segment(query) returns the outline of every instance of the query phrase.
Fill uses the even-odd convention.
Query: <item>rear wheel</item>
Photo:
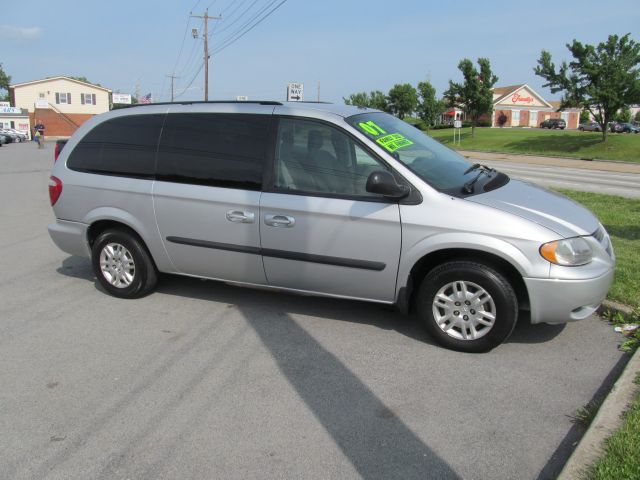
[[[488,265],[470,261],[452,261],[440,265],[427,274],[420,287],[417,298],[419,315],[430,333],[436,341],[447,348],[467,352],[486,352],[498,346],[508,338],[515,326],[518,314],[518,302],[513,287],[503,275]]]
[[[121,298],[137,298],[145,295],[153,289],[157,282],[157,270],[146,248],[137,236],[125,230],[111,229],[101,233],[94,242],[92,249],[92,264],[94,273],[105,290],[112,295]]]

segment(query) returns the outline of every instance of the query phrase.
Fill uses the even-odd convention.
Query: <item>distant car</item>
[[[615,133],[621,133],[623,132],[623,128],[622,124],[614,121],[615,122],[609,122],[609,128],[610,132]]]
[[[18,136],[20,142],[24,142],[28,140],[28,136],[24,132],[11,128],[10,128],[6,130]]]
[[[3,144],[8,143],[7,137],[3,135],[0,132],[0,146],[5,145]]]
[[[0,134],[4,135],[7,139],[7,143],[16,143],[20,142],[19,136],[5,129],[0,129]]]
[[[565,120],[557,118],[552,118],[544,121],[540,124],[540,128],[557,129],[564,129],[566,128],[566,124]]]
[[[622,128],[622,132],[625,133],[636,133],[634,134],[640,133],[640,127],[637,126],[631,123],[623,123],[621,124]]]
[[[18,142],[26,142],[28,139],[27,134],[18,130],[14,128],[6,128],[7,132],[12,133],[18,137]]]
[[[586,123],[581,123],[578,127],[580,131],[584,131],[601,132],[602,130],[601,126],[598,123],[594,122],[584,122]]]

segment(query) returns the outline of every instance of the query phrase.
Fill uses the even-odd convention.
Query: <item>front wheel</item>
[[[427,274],[420,287],[417,298],[419,315],[432,336],[439,344],[454,350],[477,353],[489,351],[504,342],[513,331],[518,318],[518,301],[513,288],[508,280],[498,271],[487,265],[470,261],[453,261],[439,265]]]
[[[145,295],[153,289],[157,282],[157,269],[141,240],[135,235],[124,230],[114,229],[102,232],[95,241],[92,248],[92,264],[94,272],[103,288],[111,295],[122,298],[137,298]]]

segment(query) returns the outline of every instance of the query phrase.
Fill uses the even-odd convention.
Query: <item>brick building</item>
[[[547,101],[526,84],[510,86],[496,87],[493,91],[493,112],[490,124],[495,127],[537,127],[545,120],[551,118],[561,118],[565,120],[568,129],[578,129],[580,109],[566,109],[558,112],[560,101]]]
[[[111,90],[99,86],[60,76],[11,85],[9,89],[11,103],[14,107],[28,110],[31,126],[39,122],[44,123],[47,136],[56,136],[67,137],[73,134],[80,125],[95,115],[109,111]]]

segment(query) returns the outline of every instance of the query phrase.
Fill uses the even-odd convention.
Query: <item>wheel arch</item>
[[[437,266],[448,261],[466,260],[483,263],[490,266],[503,274],[511,284],[516,294],[520,309],[529,309],[529,295],[521,271],[510,261],[494,253],[467,247],[457,247],[455,248],[444,248],[432,251],[424,255],[414,263],[408,275],[398,289],[397,304],[401,311],[408,312],[412,310],[416,294],[422,281],[428,273]]]

